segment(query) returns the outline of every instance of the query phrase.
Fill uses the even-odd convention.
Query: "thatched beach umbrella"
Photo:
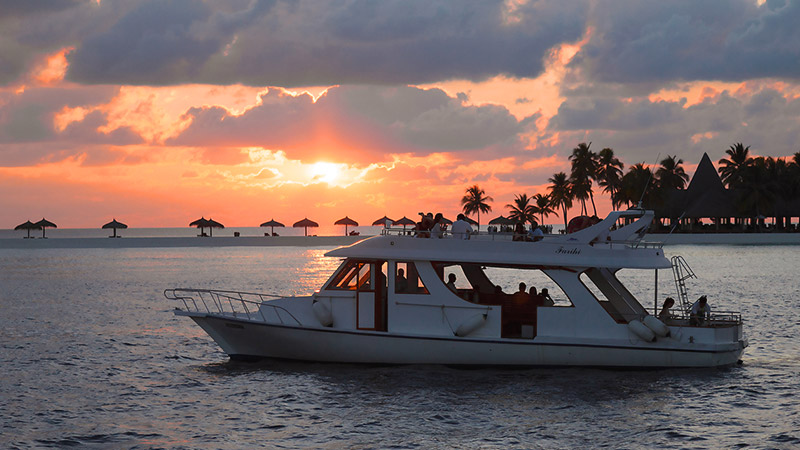
[[[117,229],[127,229],[128,227],[126,224],[119,222],[114,218],[112,221],[102,226],[101,229],[113,229],[113,236],[108,236],[114,238],[118,237],[117,234]]]
[[[42,228],[38,225],[33,223],[29,220],[26,221],[26,222],[19,225],[14,228],[14,230],[27,230],[27,236],[24,238],[28,239],[31,238],[30,234],[31,230],[37,230]]]
[[[358,222],[355,221],[346,216],[343,218],[338,220],[333,224],[338,225],[344,225],[345,227],[345,236],[347,236],[348,235],[347,230],[348,226],[358,226]]]
[[[200,228],[201,232],[201,236],[205,236],[204,228],[209,227],[209,221],[203,217],[201,217],[201,218],[194,221],[189,224],[190,227],[195,227]]]
[[[402,218],[397,221],[394,222],[395,225],[401,225],[403,226],[403,230],[405,233],[406,227],[407,226],[412,226],[416,224],[417,223],[412,220],[404,216]]]
[[[208,219],[209,235],[210,237],[213,236],[213,228],[217,228],[224,229],[224,225],[210,218]]]
[[[507,218],[502,215],[498,217],[493,219],[488,222],[491,225],[513,225],[517,222],[509,218]]]
[[[470,224],[471,225],[477,226],[479,225],[477,221],[466,216],[465,216],[464,220]]]
[[[284,227],[284,224],[283,224],[272,219],[271,220],[261,224],[260,227],[270,227],[271,229],[270,235],[274,235],[274,227]]]
[[[294,223],[293,227],[299,228],[300,227],[304,228],[304,235],[307,236],[307,228],[310,227],[319,227],[318,223],[308,219],[309,218],[304,218],[304,219]]]
[[[385,216],[381,218],[376,220],[371,224],[374,226],[387,226],[387,221],[389,225],[393,225],[394,221]]]
[[[46,230],[45,229],[49,227],[53,228],[57,228],[56,224],[47,220],[44,218],[34,224],[38,226],[42,229],[43,233],[43,234],[42,238],[46,238],[45,232]]]

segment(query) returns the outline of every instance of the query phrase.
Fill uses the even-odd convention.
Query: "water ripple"
[[[792,247],[683,248],[711,292],[729,292],[726,306],[744,311],[751,343],[742,366],[725,369],[626,371],[586,369],[466,369],[438,366],[360,366],[272,361],[245,363],[232,361],[190,320],[174,317],[159,290],[174,285],[241,288],[252,291],[286,289],[301,293],[320,284],[332,267],[319,260],[321,250],[275,248],[142,250],[0,251],[0,363],[3,367],[0,394],[0,448],[158,448],[181,449],[285,448],[361,449],[538,448],[794,448],[800,446],[800,359],[794,342],[800,333],[795,281],[800,252]],[[295,284],[297,266],[307,269]]]

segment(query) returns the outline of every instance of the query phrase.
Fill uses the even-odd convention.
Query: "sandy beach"
[[[239,237],[221,236],[219,237],[138,237],[112,238],[35,238],[28,239],[18,238],[12,239],[8,238],[0,239],[0,248],[13,249],[87,248],[168,248],[191,247],[243,247],[266,246],[316,247],[349,245],[371,236],[283,236],[275,237],[245,236]]]

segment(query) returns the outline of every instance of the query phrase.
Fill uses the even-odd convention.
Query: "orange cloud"
[[[63,80],[68,68],[68,62],[66,56],[69,52],[73,51],[75,47],[65,47],[55,53],[45,56],[44,60],[33,69],[33,79],[39,84],[47,86],[53,85]]]

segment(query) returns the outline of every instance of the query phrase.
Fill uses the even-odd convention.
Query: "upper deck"
[[[605,220],[572,234],[545,236],[541,241],[513,241],[511,235],[493,234],[471,235],[468,240],[446,234],[443,238],[419,238],[412,234],[405,234],[399,229],[386,229],[382,235],[328,252],[326,256],[388,260],[439,261],[514,266],[532,266],[578,268],[589,267],[655,269],[672,267],[659,244],[642,244],[641,239],[653,218],[652,211],[629,210],[612,212]],[[618,221],[625,218],[635,219],[631,224],[617,227]]]

